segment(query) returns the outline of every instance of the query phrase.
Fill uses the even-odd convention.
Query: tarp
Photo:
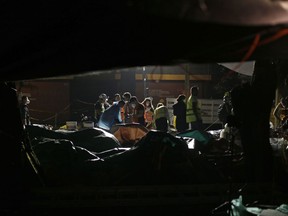
[[[111,132],[118,140],[123,147],[130,147],[134,145],[136,143],[150,131],[145,127],[140,124],[133,123],[135,124],[119,124],[115,125],[111,128]]]
[[[198,130],[188,130],[184,132],[182,132],[177,134],[177,136],[182,137],[188,137],[196,139],[198,141],[204,143],[202,144],[207,144],[213,137],[208,133],[204,131]]]
[[[223,180],[218,170],[206,160],[193,151],[188,149],[186,142],[168,133],[155,131],[149,131],[146,135],[131,148],[120,152],[114,152],[108,156],[102,157],[84,148],[78,146],[79,142],[75,140],[74,142],[67,139],[60,139],[44,138],[39,135],[34,137],[33,145],[32,149],[39,160],[44,176],[45,182],[49,185],[91,185],[95,186],[114,185],[136,185],[165,184],[184,184],[212,182],[222,182]],[[82,135],[79,139],[85,139]]]
[[[218,64],[230,69],[231,70],[244,75],[251,76],[253,75],[253,73],[255,61],[249,61],[245,62],[239,62],[223,63],[218,63]]]
[[[46,138],[60,140],[60,139],[67,140],[71,141],[75,145],[96,153],[116,148],[121,147],[119,142],[114,135],[99,128],[87,129],[82,130],[78,131],[70,131],[60,130],[56,131],[50,130],[36,126],[26,126],[29,137],[32,141],[33,145],[34,140],[38,138]]]

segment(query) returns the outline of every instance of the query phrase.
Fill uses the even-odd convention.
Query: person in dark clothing
[[[118,103],[114,103],[108,108],[103,112],[98,123],[99,128],[101,128],[109,131],[114,124],[117,123],[122,123],[123,121],[122,117],[121,116],[121,109],[125,104],[126,103],[122,100],[121,99]]]
[[[185,102],[186,96],[182,94],[178,96],[177,101],[172,107],[173,109],[173,114],[176,118],[176,128],[178,132],[182,132],[188,129],[188,124],[186,122],[186,104]]]
[[[112,104],[114,103],[118,103],[121,99],[121,95],[118,93],[117,92],[114,96],[114,98]]]
[[[124,122],[127,123],[132,123],[132,109],[130,105],[130,100],[132,96],[130,92],[126,92],[122,95],[123,101],[124,99],[125,104],[122,110],[123,112],[124,118]]]
[[[139,102],[136,96],[132,96],[129,102],[130,105],[132,109],[132,122],[134,123],[138,123],[144,126],[145,126],[145,119],[144,117],[145,109],[143,105],[144,104],[139,103]]]
[[[20,109],[21,119],[24,126],[27,125],[31,125],[31,123],[29,111],[28,105],[30,102],[29,98],[26,96],[22,96],[21,102],[20,105]]]
[[[110,107],[110,104],[108,102],[108,98],[106,94],[102,93],[100,96],[99,94],[99,98],[95,104],[95,120],[96,122],[94,123],[98,123],[98,121],[99,121],[102,114],[106,109]]]
[[[229,92],[227,92],[224,94],[223,101],[219,106],[218,109],[218,117],[221,122],[222,122],[223,126],[224,127],[227,122],[227,120],[228,116],[232,115],[233,111],[233,109],[231,101],[231,97]]]

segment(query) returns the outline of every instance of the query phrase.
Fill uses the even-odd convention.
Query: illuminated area
[[[255,63],[184,64],[169,66],[155,66],[135,67],[106,71],[92,72],[79,75],[17,81],[16,86],[19,100],[25,95],[31,100],[28,105],[31,124],[25,126],[36,161],[29,161],[42,169],[39,175],[41,184],[51,187],[58,187],[78,185],[89,188],[89,193],[77,191],[77,195],[93,197],[92,201],[111,203],[103,198],[95,198],[96,194],[117,196],[116,202],[126,198],[125,206],[130,206],[132,201],[141,202],[151,205],[151,200],[155,196],[160,196],[173,204],[171,211],[179,211],[179,207],[174,206],[179,197],[186,196],[182,206],[189,204],[193,210],[204,211],[196,201],[190,201],[200,196],[210,212],[219,211],[217,205],[226,200],[226,190],[233,185],[242,188],[246,181],[243,148],[239,129],[229,120],[223,120],[223,115],[234,115],[231,103],[229,114],[222,114],[224,102],[230,100],[232,90],[251,81]],[[148,97],[153,108],[150,121],[146,115],[144,125],[133,117],[128,121],[126,116],[127,108],[117,108],[117,113],[113,115],[113,122],[108,124],[100,123],[107,110],[111,110],[121,99],[125,100],[124,94],[131,92],[131,97],[136,97],[144,107]],[[199,90],[198,99],[202,117],[202,128],[194,128],[186,122],[186,128],[182,129],[177,126],[176,121],[178,117],[174,107],[179,101],[179,95],[185,96],[183,102],[187,111],[192,86],[197,86]],[[287,145],[279,133],[277,120],[272,113],[270,118],[271,130],[270,143],[276,153]],[[167,129],[158,128],[156,123],[157,107],[159,103],[163,103],[168,112],[168,125]],[[258,189],[268,196],[267,184],[263,183],[246,190]],[[102,117],[96,117],[98,101],[102,101]],[[271,109],[274,110],[280,95],[275,91],[275,103]],[[131,115],[135,115],[138,111],[135,107]],[[44,196],[49,191],[44,191],[39,196]],[[121,96],[116,101],[115,94]],[[157,192],[149,186],[157,187]],[[183,112],[186,121],[187,112]],[[76,199],[71,193],[70,199]],[[100,187],[101,192],[94,190]],[[282,162],[276,166],[282,167]],[[117,188],[113,193],[111,188]],[[286,158],[283,154],[280,158]],[[174,189],[169,188],[172,184]],[[101,204],[98,208],[102,209]]]
[[[225,92],[231,90],[235,85],[250,79],[250,76],[242,75],[238,73],[231,73],[228,68],[217,64],[182,64],[173,66],[146,66],[145,72],[142,67],[129,68],[110,71],[97,72],[71,76],[59,77],[44,79],[19,81],[16,84],[19,95],[28,95],[31,101],[30,106],[30,113],[34,124],[45,124],[53,126],[56,129],[70,120],[79,121],[81,114],[93,116],[93,105],[98,99],[99,95],[103,93],[107,94],[109,103],[112,104],[114,98],[114,94],[118,93],[121,95],[127,91],[136,96],[141,103],[147,97],[151,97],[154,108],[160,100],[171,109],[179,94],[189,95],[189,90],[192,84],[200,87],[199,98],[207,101],[211,104],[215,103],[217,107]],[[210,124],[217,120],[216,107],[212,107],[205,116],[206,124]],[[215,122],[219,127],[220,122]],[[170,111],[172,116],[172,109]]]
[[[287,1],[251,0],[234,1],[228,0],[199,0],[171,1],[156,0],[102,1],[40,1],[30,4],[25,1],[16,2],[12,0],[1,2],[0,94],[3,101],[0,105],[1,118],[0,131],[1,148],[0,167],[2,171],[0,192],[1,196],[0,215],[91,215],[153,215],[247,215],[252,212],[256,215],[287,215],[288,149],[288,30]]]

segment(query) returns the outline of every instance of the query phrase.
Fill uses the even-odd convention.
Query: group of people
[[[275,125],[277,127],[275,128],[284,129],[288,129],[288,96],[280,97],[280,101],[276,104],[274,109],[272,110],[272,114],[276,121],[277,121]],[[231,101],[231,93],[226,91],[223,98],[223,102],[219,105],[218,110],[218,118],[222,123],[224,129],[225,125],[229,122],[229,117],[234,115],[233,114],[233,109]],[[270,123],[270,127],[271,129],[275,129],[273,124],[271,120]]]
[[[137,96],[132,96],[130,92],[125,92],[122,96],[118,93],[114,95],[113,101],[109,103],[107,95],[103,93],[100,95],[98,100],[95,105],[95,117],[97,126],[106,130],[110,130],[113,125],[117,123],[137,123],[144,126],[144,127],[151,128],[157,127],[155,125],[159,126],[158,121],[159,114],[158,114],[160,107],[164,107],[168,110],[165,116],[169,120],[169,116],[168,109],[161,103],[157,104],[157,107],[154,109],[152,101],[152,98],[148,97],[141,102],[139,102]]]
[[[169,112],[167,107],[161,100],[154,109],[152,97],[146,97],[141,103],[136,96],[132,96],[130,92],[125,92],[122,96],[118,93],[115,94],[113,99],[109,101],[109,97],[104,93],[100,94],[98,99],[94,106],[95,113],[94,114],[95,125],[106,130],[110,130],[114,124],[123,123],[129,124],[130,123],[137,123],[149,129],[154,129],[166,132],[168,131],[171,124]],[[178,95],[177,101],[173,106],[173,113],[175,121],[174,124],[175,128],[179,133],[189,129],[196,130],[202,129],[202,123],[201,110],[198,101],[198,95],[199,89],[196,85],[190,88],[190,96],[186,102],[186,95],[182,94]],[[27,96],[23,96],[20,106],[21,116],[24,125],[29,125],[31,123],[28,106],[30,101]]]
[[[166,132],[169,130],[169,126],[173,124],[177,132],[183,132],[187,130],[202,130],[202,113],[198,99],[199,88],[193,85],[190,89],[190,95],[187,100],[185,94],[180,94],[177,98],[177,102],[172,106],[173,110],[174,122],[170,122],[170,117],[167,106],[166,107],[161,100],[154,109],[151,97],[147,97],[141,103],[136,96],[132,96],[130,92],[125,92],[122,96],[118,93],[115,94],[113,99],[109,101],[108,96],[104,93],[100,94],[98,101],[94,104],[95,115],[94,117],[96,126],[109,131],[114,124],[121,123],[138,123],[149,129],[154,129]],[[288,129],[288,96],[286,96],[281,98],[279,103],[274,108],[273,115],[279,123],[279,127],[283,129]],[[231,93],[226,91],[223,97],[223,101],[218,108],[218,118],[224,127],[229,123],[229,116],[233,116],[233,109],[231,101]],[[24,127],[27,125],[31,125],[31,119],[28,106],[30,102],[29,98],[26,96],[22,96],[19,104],[21,119]]]
[[[154,108],[151,97],[147,97],[141,103],[136,96],[132,96],[130,92],[126,92],[121,96],[119,93],[115,94],[113,99],[109,104],[107,95],[103,93],[99,96],[99,98],[95,105],[95,117],[97,126],[106,130],[110,130],[113,125],[119,123],[138,123],[149,129],[155,129],[161,131],[167,132],[171,124],[169,112],[167,106],[162,102],[157,103],[157,106]],[[183,93],[178,96],[177,101],[173,106],[173,113],[175,120],[175,127],[178,132],[182,132],[189,129],[196,130],[202,129],[202,123],[201,110],[198,101],[198,95],[199,89],[196,85],[190,88],[190,95],[186,103],[186,97]]]
[[[188,130],[202,130],[202,123],[203,125],[202,117],[202,113],[198,99],[199,88],[196,86],[192,86],[190,89],[190,95],[186,102],[186,97],[184,94],[180,94],[177,98],[177,102],[172,106],[173,108],[173,113],[175,120],[175,124],[174,122],[175,127],[178,132],[182,132]]]

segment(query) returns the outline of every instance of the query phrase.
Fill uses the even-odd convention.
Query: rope
[[[216,120],[206,128],[203,130],[206,131],[217,122],[220,120],[218,119]]]
[[[40,110],[34,109],[30,109],[29,107],[29,111],[43,113],[52,113],[54,112]]]
[[[71,106],[72,104],[71,103],[69,104],[61,110],[57,112],[52,112],[43,110],[31,109],[28,110],[32,112],[45,113],[52,114],[54,115],[52,115],[42,120],[34,118],[32,119],[35,120],[39,121],[44,122],[54,119],[56,119],[59,114],[63,114],[63,113],[67,112],[67,111]],[[76,103],[74,102],[79,102],[83,104],[90,105],[96,105],[93,103],[91,103],[83,101],[81,100],[77,99],[73,102]],[[76,111],[82,111],[87,109],[85,108],[83,108]],[[54,114],[53,113],[56,113]]]
[[[74,101],[79,102],[83,104],[92,105],[96,105],[93,103],[87,102],[77,99]]]
[[[43,120],[42,119],[43,122],[56,118],[57,114],[54,115]]]
[[[33,117],[30,117],[30,119],[35,121],[39,121],[41,120]]]
[[[287,35],[288,35],[288,29],[282,29],[272,36],[266,39],[265,39],[259,43],[259,46],[265,45],[281,38]]]
[[[48,120],[54,119],[60,114],[67,112],[68,109],[70,108],[71,104],[68,104],[68,105],[58,112],[57,112],[53,115],[49,117],[48,117],[45,119],[41,120],[43,122],[50,121]],[[29,110],[34,112],[49,113],[54,113],[52,112],[40,110],[31,109]],[[41,119],[32,118],[35,120],[40,121],[40,120]]]

